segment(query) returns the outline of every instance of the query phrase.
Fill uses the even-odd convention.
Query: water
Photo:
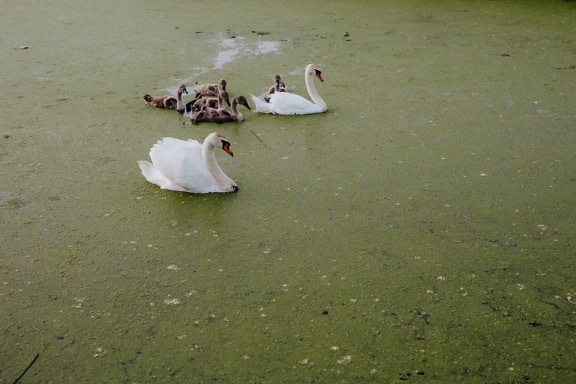
[[[573,101],[576,58],[574,23],[576,10],[572,1],[474,3],[456,1],[274,2],[263,8],[260,2],[84,2],[55,0],[47,2],[7,1],[0,12],[2,77],[0,137],[2,250],[0,269],[0,383],[13,382],[39,352],[21,382],[99,382],[418,383],[525,383],[574,381],[576,288],[574,284],[574,160],[576,108]],[[246,110],[244,124],[188,126],[177,113],[144,107],[142,95],[173,92],[180,82],[228,80],[230,94],[258,94],[271,85],[273,74],[280,73],[291,91],[304,95],[303,68],[312,61],[322,69],[325,83],[316,83],[330,110],[325,114],[298,117],[257,115]],[[135,160],[147,159],[150,146],[163,136],[201,139],[215,129],[230,138],[235,157],[217,154],[223,168],[241,187],[236,194],[200,196],[160,190],[141,177]]]

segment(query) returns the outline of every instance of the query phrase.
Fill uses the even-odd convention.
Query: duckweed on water
[[[9,0],[0,16],[4,31],[0,59],[3,72],[0,213],[2,228],[0,273],[1,383],[20,382],[361,383],[516,383],[573,382],[576,378],[573,200],[574,106],[572,101],[576,10],[574,2],[500,2],[496,5],[422,1],[312,2],[293,1],[266,10],[258,1],[204,3],[177,0],[168,7],[134,1],[81,4],[58,0],[45,4]],[[247,111],[243,124],[188,126],[177,112],[145,107],[142,95],[172,93],[179,85],[227,79],[230,96],[262,92],[277,73],[293,93],[307,95],[301,78],[306,64],[317,63],[325,81],[317,86],[328,105],[327,113],[308,116],[264,116]],[[156,189],[141,176],[135,160],[146,158],[150,146],[164,136],[199,140],[220,129],[235,147],[235,159],[218,158],[241,190],[226,196],[195,196]],[[221,18],[224,7],[234,18]]]

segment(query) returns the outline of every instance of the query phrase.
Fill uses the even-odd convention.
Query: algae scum
[[[2,85],[0,109],[0,214],[2,229],[0,268],[0,383],[57,383],[80,382],[363,383],[514,383],[573,382],[576,378],[576,295],[574,254],[576,107],[574,102],[576,70],[575,2],[492,2],[477,4],[456,1],[274,2],[265,7],[259,2],[82,2],[7,1],[0,13]],[[305,96],[303,69],[312,61],[321,68],[325,81],[315,84],[330,109],[324,114],[305,116],[269,116],[246,111],[243,124],[186,126],[178,113],[145,107],[142,95],[174,93],[179,83],[227,81],[231,96],[262,93],[278,72],[291,91]],[[222,169],[241,186],[237,194],[195,195],[160,190],[144,180],[135,161],[147,159],[150,147],[161,137],[202,139],[214,130],[230,139],[235,157],[217,154]]]

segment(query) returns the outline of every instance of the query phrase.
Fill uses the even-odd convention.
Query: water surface
[[[576,8],[573,2],[370,1],[360,2],[255,2],[125,1],[121,2],[35,1],[6,1],[0,14],[1,35],[0,214],[2,237],[0,271],[0,383],[12,383],[38,353],[39,357],[21,382],[368,383],[493,383],[570,382],[576,379],[574,253],[574,154],[575,144]],[[325,83],[316,83],[330,110],[325,114],[295,117],[259,115],[246,110],[244,124],[188,126],[177,113],[146,108],[141,95],[174,92],[179,83],[213,82],[226,77],[231,94],[259,94],[279,72],[291,91],[304,95],[303,69],[311,61],[322,69]],[[135,160],[147,159],[150,146],[163,136],[200,139],[216,129],[231,140],[235,157],[217,154],[223,168],[241,186],[238,194],[201,196],[160,190],[141,177]]]

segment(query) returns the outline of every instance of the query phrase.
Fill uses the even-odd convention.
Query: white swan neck
[[[202,156],[207,168],[210,173],[214,178],[221,189],[224,189],[229,179],[224,173],[217,161],[214,152],[214,146],[208,138],[204,142],[202,148]]]
[[[317,91],[313,78],[313,74],[308,71],[308,67],[305,74],[305,82],[307,90],[310,96],[313,101],[320,109],[325,110],[326,108],[326,104]]]

